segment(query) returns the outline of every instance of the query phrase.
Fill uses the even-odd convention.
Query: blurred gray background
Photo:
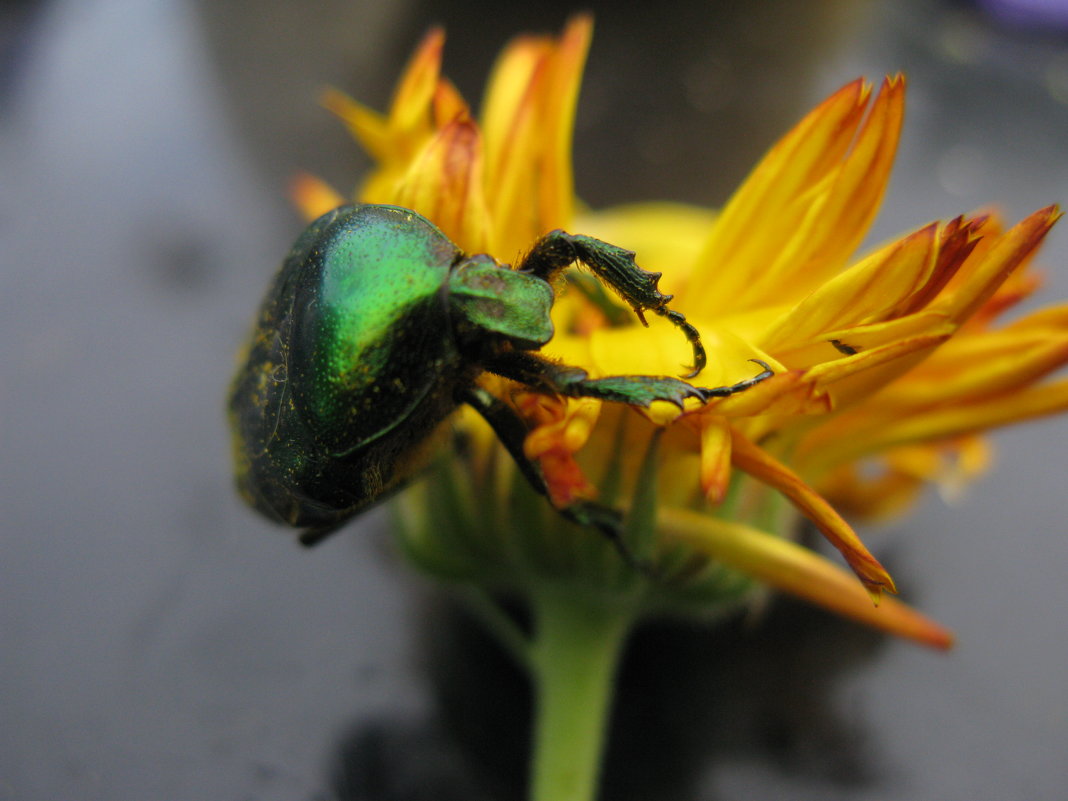
[[[558,31],[573,7],[563,3],[503,5],[490,14],[469,2],[360,2],[53,0],[0,6],[0,642],[0,799],[521,799],[526,703],[521,680],[447,599],[395,562],[378,511],[310,553],[243,507],[232,491],[223,400],[235,352],[269,277],[302,225],[285,198],[292,173],[305,168],[348,190],[367,164],[315,98],[330,83],[382,109],[411,49],[432,22],[447,27],[446,71],[475,103],[493,56],[509,36],[528,29]],[[604,799],[1061,799],[1068,784],[1068,643],[1061,586],[1068,561],[1064,457],[1068,420],[1050,420],[997,434],[998,466],[952,508],[932,493],[910,518],[865,533],[912,602],[959,633],[957,650],[944,656],[884,638],[790,602],[778,602],[758,625],[652,627],[638,635],[627,659]],[[1057,7],[1007,14],[1008,2],[662,2],[632,11],[594,1],[597,25],[579,112],[576,148],[578,192],[594,206],[652,197],[719,204],[769,144],[815,101],[854,76],[906,71],[910,84],[907,120],[896,171],[873,241],[994,202],[1013,219],[1068,196],[1068,39]],[[1043,252],[1047,303],[1068,298],[1068,231],[1058,230]]]

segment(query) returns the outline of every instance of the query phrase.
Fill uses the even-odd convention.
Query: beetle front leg
[[[538,493],[548,498],[549,494],[545,479],[539,466],[524,454],[524,444],[528,431],[527,426],[514,410],[491,393],[477,386],[461,389],[457,399],[473,407],[487,422],[513,459],[524,477]],[[571,522],[596,529],[605,536],[627,564],[645,574],[652,573],[649,565],[637,559],[626,543],[623,536],[623,515],[619,510],[587,500],[577,500],[564,507],[554,507],[558,513]]]
[[[571,397],[586,397],[648,408],[653,401],[665,401],[682,408],[686,399],[694,398],[704,402],[716,397],[726,397],[749,388],[775,375],[769,365],[759,360],[751,360],[763,369],[757,375],[731,385],[710,388],[694,386],[676,378],[661,376],[633,375],[611,376],[593,379],[581,368],[551,362],[532,353],[519,351],[507,351],[482,364],[487,370],[544,392]]]
[[[540,238],[518,268],[548,281],[569,265],[578,262],[586,265],[599,279],[617,292],[631,307],[644,325],[648,325],[643,312],[650,311],[668,320],[680,329],[692,347],[694,362],[692,370],[683,377],[692,379],[706,366],[706,354],[697,329],[687,321],[683,314],[667,307],[673,296],[663,294],[656,288],[662,273],[645,271],[636,264],[634,252],[585,235],[572,235],[557,229]]]

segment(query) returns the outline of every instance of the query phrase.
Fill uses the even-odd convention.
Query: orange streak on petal
[[[1049,206],[1035,212],[999,237],[990,248],[981,254],[975,268],[969,271],[959,285],[951,285],[951,291],[934,305],[959,321],[966,320],[990,299],[1011,274],[1031,257],[1060,215],[1056,206]]]
[[[433,99],[433,120],[435,127],[439,128],[459,117],[470,117],[470,109],[460,93],[450,81],[441,78],[437,84]]]
[[[883,590],[897,592],[893,582],[885,569],[867,549],[853,530],[830,505],[790,469],[736,431],[732,429],[732,463],[784,494],[824,535],[840,552],[866,587],[873,601],[877,603]]]
[[[411,165],[396,191],[398,204],[415,210],[432,221],[464,251],[477,253],[492,252],[491,229],[481,182],[481,143],[477,125],[468,118],[458,118],[445,126],[427,144]]]
[[[700,484],[706,496],[711,503],[718,504],[724,499],[731,479],[731,440],[728,420],[718,415],[693,415],[699,421],[700,437]]]
[[[888,597],[878,606],[873,606],[869,597],[851,575],[823,557],[796,544],[734,522],[715,519],[684,509],[660,508],[658,526],[662,536],[671,541],[684,543],[710,557],[774,587],[840,614],[895,635],[905,637],[925,645],[945,650],[953,645],[953,636],[948,630],[896,599]]]
[[[979,242],[977,231],[981,225],[981,221],[973,219],[966,220],[962,217],[957,217],[941,228],[937,259],[930,277],[920,289],[904,301],[894,312],[893,316],[899,317],[920,311],[933,301],[958,272]]]

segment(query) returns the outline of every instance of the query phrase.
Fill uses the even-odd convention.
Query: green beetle
[[[644,322],[644,310],[661,315],[679,327],[694,349],[693,377],[704,367],[706,357],[698,333],[655,287],[660,274],[640,270],[632,252],[590,237],[554,231],[539,239],[516,270],[485,255],[465,255],[436,226],[415,212],[392,205],[345,205],[315,220],[299,237],[268,292],[229,397],[238,488],[246,500],[268,518],[301,529],[300,542],[310,546],[405,485],[427,464],[438,427],[463,403],[473,406],[488,422],[532,485],[544,495],[546,486],[539,467],[522,454],[527,427],[510,406],[476,384],[486,370],[541,392],[646,406],[658,399],[681,406],[687,397],[705,401],[744,390],[773,375],[766,363],[755,377],[727,387],[699,388],[677,378],[633,375],[591,379],[584,370],[550,361],[536,353],[552,338],[553,279],[571,264],[584,263],[599,280],[616,291]],[[622,549],[620,512],[587,500],[558,510],[569,520],[599,529]]]

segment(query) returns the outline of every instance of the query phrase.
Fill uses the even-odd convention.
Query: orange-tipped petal
[[[427,118],[438,85],[441,61],[445,38],[444,29],[434,27],[427,33],[413,55],[396,90],[390,113],[390,127],[396,130],[408,131],[422,125]]]
[[[921,288],[904,300],[890,316],[901,317],[920,311],[933,301],[956,275],[979,243],[978,231],[982,226],[983,220],[974,218],[966,220],[962,217],[957,217],[941,228],[937,260],[929,278]]]
[[[894,598],[885,598],[879,606],[873,606],[868,595],[850,574],[817,554],[794,543],[735,522],[721,520],[684,509],[661,509],[657,518],[661,533],[668,540],[685,544],[702,553],[778,589],[863,623],[931,647],[945,650],[953,645],[953,633]]]
[[[802,297],[839,269],[861,240],[881,200],[897,144],[903,112],[904,84],[901,78],[886,79],[865,120],[870,91],[861,81],[849,84],[818,107],[773,148],[730,202],[717,222],[695,270],[694,285],[702,287],[700,296],[686,295],[686,307],[707,318],[766,304],[780,304],[784,297]]]
[[[960,321],[966,320],[988,300],[1014,272],[1028,261],[1060,216],[1060,212],[1056,206],[1049,206],[1035,212],[999,237],[988,249],[980,255],[976,265],[962,281],[951,284],[950,289],[935,305],[954,319]]]
[[[830,505],[790,469],[736,431],[732,430],[732,460],[734,465],[781,492],[809,519],[839,551],[867,589],[874,603],[878,603],[883,590],[897,592],[893,582],[885,569],[867,549],[853,530]]]
[[[463,97],[452,83],[445,79],[440,79],[435,90],[432,106],[434,127],[440,128],[459,117],[471,117],[470,109]]]
[[[294,178],[291,184],[290,195],[299,212],[306,221],[311,221],[346,202],[342,196],[325,182],[317,177],[300,171]]]

